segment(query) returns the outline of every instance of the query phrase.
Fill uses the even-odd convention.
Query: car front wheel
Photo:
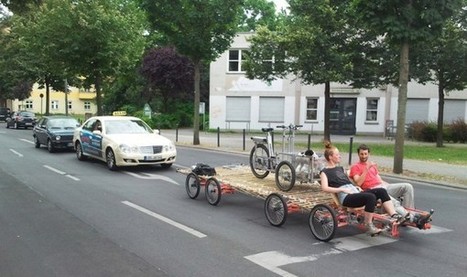
[[[56,152],[55,151],[55,149],[51,140],[49,139],[47,142],[47,148],[50,153]]]
[[[108,149],[106,152],[106,160],[107,166],[110,170],[115,171],[118,169],[115,159],[115,155],[112,149]]]
[[[37,136],[34,136],[34,142],[35,148],[40,148],[40,144],[39,140]]]
[[[75,147],[76,153],[78,160],[82,161],[86,160],[86,156],[83,154],[83,150],[81,145],[80,142],[76,142],[76,143]]]

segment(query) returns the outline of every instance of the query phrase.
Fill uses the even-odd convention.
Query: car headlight
[[[127,154],[131,153],[135,153],[139,152],[139,150],[138,146],[124,144],[120,144],[122,145],[119,145],[119,148],[122,153],[126,153]]]
[[[173,151],[175,150],[175,146],[172,142],[167,145],[164,145],[163,150],[165,152]]]
[[[56,137],[55,135],[55,140],[58,141],[62,140],[61,139],[61,136],[57,135]]]

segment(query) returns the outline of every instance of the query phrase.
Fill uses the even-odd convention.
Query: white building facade
[[[253,33],[239,33],[229,49],[210,65],[210,90],[209,111],[210,117],[209,128],[219,128],[223,130],[257,130],[266,127],[292,123],[305,126],[301,130],[322,133],[324,129],[324,85],[303,85],[292,77],[288,79],[279,79],[269,83],[258,80],[250,80],[246,78],[245,72],[242,68],[242,55],[250,48],[247,39]],[[331,103],[330,126],[331,134],[342,135],[385,135],[388,122],[397,122],[397,112],[398,88],[390,86],[372,89],[357,89],[341,84],[331,84]],[[422,85],[412,82],[408,85],[408,96],[406,114],[406,123],[417,121],[425,121],[436,122],[438,113],[438,88],[435,84]],[[451,92],[445,97],[444,121],[448,123],[459,118],[467,121],[467,90]]]

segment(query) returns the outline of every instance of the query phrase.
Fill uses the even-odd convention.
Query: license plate
[[[25,125],[30,126],[32,126],[32,123],[25,123]]]
[[[161,159],[161,156],[157,155],[155,156],[144,156],[144,160],[146,161],[150,161],[159,160]]]

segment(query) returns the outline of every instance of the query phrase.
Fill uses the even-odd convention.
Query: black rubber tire
[[[48,139],[47,142],[47,148],[49,152],[50,153],[54,153],[55,151],[55,149],[50,139]]]
[[[216,205],[220,202],[221,198],[221,187],[219,182],[216,178],[212,177],[206,181],[205,188],[205,195],[206,199],[210,205]]]
[[[296,174],[295,169],[291,164],[290,162],[286,161],[281,161],[276,168],[275,176],[276,186],[282,191],[290,191],[293,187],[295,183],[296,178]]]
[[[189,173],[186,178],[185,185],[188,196],[192,199],[196,199],[198,196],[200,192],[200,181],[198,176],[194,173]]]
[[[114,171],[118,170],[118,166],[116,164],[115,155],[112,149],[110,149],[110,148],[106,150],[106,163],[109,170]]]
[[[265,178],[269,174],[268,165],[266,164],[262,164],[258,163],[259,159],[263,163],[269,163],[269,159],[270,155],[268,150],[266,146],[262,144],[257,144],[259,145],[256,145],[251,149],[249,161],[251,170],[254,176],[261,179]]]
[[[76,142],[75,146],[75,150],[76,154],[78,160],[83,161],[87,159],[87,157],[85,156],[83,152],[82,145],[81,146],[80,142]]]
[[[337,228],[337,223],[338,225],[336,214],[334,209],[329,206],[325,204],[319,204],[314,206],[310,213],[309,220],[309,226],[312,233],[315,238],[321,241],[327,242],[331,240],[334,236]]]
[[[40,148],[40,144],[41,145],[38,138],[36,137],[38,136],[34,136],[34,144],[35,148]]]
[[[266,198],[264,206],[264,210],[266,218],[271,225],[278,227],[282,225],[286,222],[287,218],[288,212],[287,204],[283,197],[276,193],[272,193]]]

